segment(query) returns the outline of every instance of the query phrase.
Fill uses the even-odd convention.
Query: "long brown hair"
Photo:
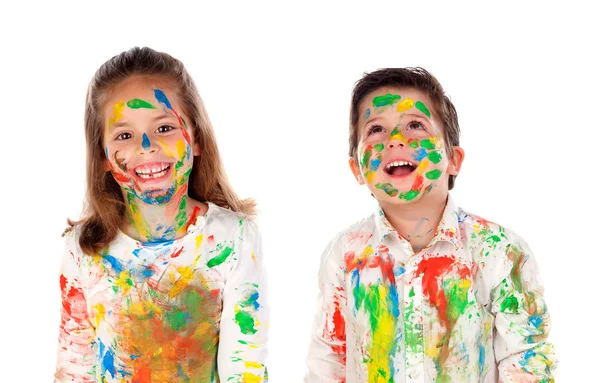
[[[200,155],[194,158],[193,166],[189,181],[188,193],[190,197],[203,202],[209,201],[217,205],[251,216],[255,214],[255,202],[250,199],[240,200],[229,183],[221,161],[213,129],[205,107],[194,82],[181,61],[165,53],[159,52],[147,47],[135,47],[113,57],[102,65],[95,74],[88,87],[85,110],[85,134],[87,151],[86,170],[87,185],[83,219],[77,222],[69,220],[70,229],[77,224],[81,224],[79,243],[82,250],[88,254],[95,254],[110,243],[114,239],[123,220],[126,206],[119,186],[111,174],[104,169],[105,151],[103,146],[104,122],[102,111],[108,94],[116,85],[133,75],[143,75],[156,76],[172,80],[177,86],[177,95],[181,101],[183,110],[190,120],[189,125],[193,130],[194,138],[200,149]]]
[[[444,139],[449,157],[453,154],[452,148],[459,145],[460,131],[456,109],[437,79],[423,68],[417,67],[409,68],[386,68],[367,73],[355,84],[352,94],[350,115],[349,156],[357,159],[357,150],[359,138],[358,126],[359,112],[358,108],[365,96],[376,89],[389,86],[399,88],[406,87],[418,90],[428,95],[432,101],[434,108],[433,112],[439,117],[442,123]],[[448,184],[449,191],[454,188],[456,175],[449,175]]]

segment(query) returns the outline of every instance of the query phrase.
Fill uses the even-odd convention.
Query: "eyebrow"
[[[158,116],[157,116],[152,119],[152,122],[157,122],[162,120],[171,119],[177,119],[177,117],[173,114],[162,114]],[[109,127],[111,130],[117,128],[125,126],[129,125],[128,124],[127,120],[125,118],[121,118],[118,122]]]

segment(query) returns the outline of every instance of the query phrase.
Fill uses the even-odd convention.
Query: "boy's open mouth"
[[[411,173],[416,169],[416,165],[407,161],[403,161],[393,161],[389,163],[385,166],[384,170],[388,175],[401,177],[407,175]]]
[[[134,169],[135,173],[139,178],[144,179],[153,179],[162,177],[167,174],[171,167],[171,163],[155,163],[149,164],[139,166]]]

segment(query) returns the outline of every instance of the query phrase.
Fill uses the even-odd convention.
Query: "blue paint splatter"
[[[109,254],[104,254],[103,256],[104,260],[110,264],[117,274],[120,274],[123,270],[123,266],[119,260],[118,260],[113,256]]]
[[[172,107],[168,99],[162,90],[158,89],[154,89],[155,98],[156,98],[158,102],[165,105],[168,109],[172,110]]]
[[[114,356],[110,349],[105,346],[100,340],[99,342],[99,351],[101,360],[102,376],[105,377],[107,372],[109,373],[114,380],[116,373],[116,369],[114,363]]]
[[[374,171],[376,171],[380,165],[381,161],[380,159],[372,159],[370,163],[370,167],[369,170]]]
[[[529,320],[529,324],[532,324],[534,327],[539,328],[542,323],[543,322],[541,317],[539,316],[531,316]]]
[[[144,133],[142,139],[143,137],[142,146],[142,147],[144,150],[148,150],[150,147],[150,141],[146,133]]]
[[[425,149],[424,148],[420,148],[419,147],[413,155],[413,156],[416,161],[420,161],[427,156],[427,153]]]
[[[365,119],[365,120],[369,118],[370,116],[370,109],[369,108],[364,112],[364,116],[363,119]]]

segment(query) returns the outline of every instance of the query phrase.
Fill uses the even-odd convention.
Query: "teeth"
[[[409,162],[405,161],[394,161],[396,162],[392,162],[386,166],[386,169],[388,169],[392,167],[407,166],[411,166],[413,165]]]
[[[146,179],[151,178],[159,177],[165,174],[168,169],[170,165],[168,164],[155,164],[150,166],[144,165],[136,169],[136,174],[142,178]]]

